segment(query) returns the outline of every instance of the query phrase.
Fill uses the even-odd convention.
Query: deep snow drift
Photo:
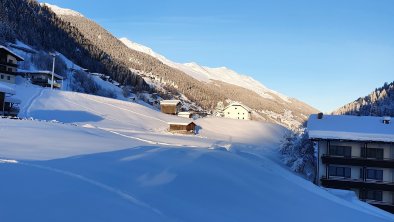
[[[167,132],[167,122],[185,121],[184,118],[166,115],[134,103],[70,92],[44,90],[38,87],[17,85],[17,93],[24,89],[21,116],[48,121],[0,119],[0,217],[2,221],[180,221],[328,221],[394,221],[393,216],[357,200],[348,192],[328,191],[314,185],[289,171],[278,159],[276,150],[286,129],[278,125],[259,122],[208,118],[195,121],[200,127],[197,136],[174,135]]]

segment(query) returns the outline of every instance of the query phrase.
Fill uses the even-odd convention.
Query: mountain
[[[364,97],[361,97],[354,101],[344,106],[333,112],[334,114],[343,115],[349,115],[372,116],[389,116],[394,117],[394,82],[390,83],[386,83],[381,87],[376,89],[368,95]]]
[[[263,97],[273,99],[273,95],[279,96],[282,100],[286,102],[290,102],[289,98],[269,89],[265,86],[260,83],[249,76],[239,74],[232,70],[225,67],[212,68],[200,65],[194,62],[182,64],[174,62],[159,54],[155,52],[150,48],[134,42],[126,38],[119,38],[125,45],[134,50],[142,52],[152,56],[158,59],[167,65],[180,70],[184,72],[190,76],[200,81],[205,82],[211,82],[211,80],[215,80],[220,81],[242,87],[253,91]]]
[[[309,114],[317,112],[317,110],[295,99],[289,98],[269,89],[250,77],[241,75],[225,67],[217,68],[204,67],[194,63],[184,64],[178,64],[167,59],[163,56],[144,46],[124,39],[119,40],[92,20],[82,16],[78,12],[70,13],[70,10],[60,9],[51,5],[44,4],[50,8],[64,21],[69,23],[72,27],[77,29],[96,46],[107,53],[111,57],[120,61],[131,70],[135,73],[143,77],[145,81],[160,94],[164,98],[170,93],[173,97],[182,99],[187,103],[193,103],[205,110],[213,111],[219,102],[227,104],[232,101],[239,101],[250,107],[264,120],[279,123],[291,127],[299,126],[306,119]]]
[[[130,86],[133,92],[157,93],[160,97],[165,99],[175,98],[183,100],[186,108],[190,107],[196,110],[204,110],[212,113],[220,102],[225,105],[233,101],[241,102],[253,109],[257,119],[278,123],[290,127],[296,127],[303,123],[310,114],[318,111],[304,103],[280,94],[271,90],[249,77],[240,75],[226,68],[209,68],[192,63],[179,66],[172,62],[166,62],[164,58],[146,51],[144,47],[131,49],[122,42],[96,23],[83,16],[81,13],[47,4],[40,4],[33,0],[26,1],[22,0],[0,0],[0,30],[6,30],[0,34],[0,38],[9,42],[15,42],[17,39],[39,51],[57,51],[79,66],[88,69],[92,72],[104,73],[123,86]]]

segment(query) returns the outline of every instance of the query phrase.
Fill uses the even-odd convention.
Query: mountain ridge
[[[394,117],[394,82],[389,83],[385,83],[382,87],[377,88],[368,95],[367,96],[358,98],[358,99],[343,106],[334,111],[333,114],[342,115],[346,115],[369,116],[389,116]]]

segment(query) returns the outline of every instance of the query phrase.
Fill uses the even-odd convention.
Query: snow
[[[367,222],[374,221],[394,221],[392,215],[345,195],[340,195],[316,186],[293,173],[282,164],[277,152],[282,137],[288,130],[276,124],[218,118],[205,118],[194,121],[199,127],[197,135],[174,135],[167,132],[169,122],[185,121],[184,118],[165,114],[134,103],[72,92],[44,89],[19,80],[15,88],[22,101],[20,116],[29,118],[25,120],[0,119],[0,178],[4,178],[0,184],[0,217],[5,221],[118,221],[228,221],[275,221],[279,222],[296,221],[312,222],[351,221]]]
[[[128,47],[134,50],[145,53],[154,57],[158,59],[165,64],[180,70],[184,72],[190,76],[200,81],[205,82],[211,82],[211,80],[216,80],[231,84],[245,88],[251,90],[255,92],[264,98],[274,99],[272,95],[274,95],[280,98],[286,102],[291,102],[288,97],[281,94],[268,88],[262,84],[258,81],[249,76],[239,74],[232,70],[225,67],[213,68],[202,66],[194,62],[182,64],[174,62],[155,52],[150,48],[134,42],[126,38],[120,38],[120,40]]]
[[[20,104],[21,102],[22,101],[18,98],[14,96],[10,96],[12,97],[5,97],[5,102],[7,102],[15,104]]]
[[[0,82],[0,92],[4,92],[5,93],[14,95],[15,94],[15,90],[10,86],[10,84]]]
[[[361,116],[333,115],[324,115],[322,119],[318,119],[316,115],[311,115],[308,121],[308,127],[309,137],[315,139],[339,139],[343,140],[366,141],[394,142],[394,123],[387,124],[383,124],[383,117]]]
[[[79,17],[85,17],[82,14],[73,10],[69,9],[62,8],[55,5],[50,4],[46,3],[41,3],[42,6],[46,6],[52,10],[55,14],[60,15],[74,16]]]
[[[161,103],[159,104],[166,105],[176,105],[182,101],[178,100],[163,100],[159,102]]]

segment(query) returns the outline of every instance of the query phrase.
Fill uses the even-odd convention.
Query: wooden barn
[[[195,134],[196,132],[196,124],[193,122],[172,122],[174,123],[169,123],[169,131],[173,133],[186,134]]]
[[[162,100],[160,103],[161,112],[164,113],[174,115],[176,115],[180,112],[181,108],[182,105],[180,100]]]

